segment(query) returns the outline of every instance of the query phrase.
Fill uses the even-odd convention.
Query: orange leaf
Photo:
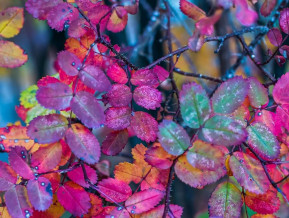
[[[24,20],[24,15],[23,8],[15,7],[10,7],[12,8],[8,8],[0,13],[0,36],[7,38],[9,38],[13,37],[19,33],[23,26]]]

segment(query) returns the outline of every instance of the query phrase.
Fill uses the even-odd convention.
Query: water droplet
[[[38,167],[36,165],[35,169],[38,170]]]
[[[258,116],[261,116],[262,114],[262,112],[258,112]]]
[[[24,155],[24,151],[21,151],[21,154]]]
[[[1,134],[0,138],[5,139],[6,139],[6,136],[2,135]]]
[[[79,72],[81,68],[79,67],[77,67],[77,69]]]
[[[0,148],[2,151],[6,149],[5,148],[3,144],[0,144]]]
[[[18,143],[18,139],[15,139],[14,142],[17,143]]]
[[[133,206],[133,209],[136,209],[136,206]]]
[[[118,207],[117,211],[118,210],[119,211],[123,209],[122,207]]]
[[[111,218],[114,218],[113,214],[112,216],[111,214]]]
[[[255,57],[254,53],[253,55],[252,53],[251,58],[254,59]]]
[[[67,10],[63,9],[62,8],[62,12],[65,12]]]
[[[131,213],[134,214],[136,212],[133,210],[131,210]]]
[[[27,210],[25,210],[25,213],[29,213],[29,211]]]
[[[34,176],[37,177],[38,175],[38,173],[35,173]]]
[[[38,139],[36,137],[34,140],[35,143],[38,143]]]
[[[24,155],[21,157],[24,159],[27,157]]]
[[[27,143],[31,140],[27,139],[26,138],[25,143]]]
[[[101,124],[100,126],[101,128],[104,127],[104,124]]]
[[[30,216],[30,213],[28,213],[24,216],[27,218],[31,217]]]
[[[73,63],[70,65],[75,66],[75,62],[71,62]]]
[[[243,163],[243,160],[240,160],[240,163]]]
[[[71,9],[68,11],[71,13],[74,11]]]
[[[44,186],[46,184],[43,182],[42,181],[41,186]]]
[[[23,53],[25,55],[28,53],[24,50]]]

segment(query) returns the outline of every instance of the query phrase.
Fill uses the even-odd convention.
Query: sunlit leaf
[[[9,38],[13,37],[19,33],[23,26],[24,20],[24,12],[23,8],[15,7],[11,7],[1,11],[0,16],[0,36],[7,38]]]

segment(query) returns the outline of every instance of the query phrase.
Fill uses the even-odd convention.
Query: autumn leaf
[[[24,12],[23,8],[15,7],[10,7],[5,10],[1,11],[0,16],[0,36],[7,38],[10,38],[15,36],[18,35],[23,26],[24,20]]]

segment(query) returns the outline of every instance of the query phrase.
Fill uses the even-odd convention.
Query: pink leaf
[[[108,91],[110,89],[111,85],[110,81],[108,79],[104,73],[101,69],[97,67],[92,65],[89,65],[84,68],[84,69],[80,71],[79,75],[82,82],[89,87],[97,91],[102,92]]]
[[[11,150],[9,153],[9,162],[14,171],[21,176],[26,179],[30,179],[34,178],[34,174],[28,164],[28,153],[24,147],[21,147],[17,146],[13,148],[11,148]]]
[[[12,218],[26,218],[31,216],[33,211],[31,207],[30,203],[27,196],[27,191],[26,187],[21,185],[17,185],[6,192],[4,196],[6,205],[9,213]]]
[[[132,191],[129,185],[126,183],[122,181],[111,178],[107,178],[109,179],[105,179],[99,182],[97,187],[98,187],[99,192],[107,201],[112,202],[122,202],[126,200],[132,195]]]
[[[29,199],[34,208],[39,211],[44,211],[48,209],[52,203],[53,196],[51,184],[49,180],[43,177],[39,177],[39,178],[33,180],[29,180],[27,184],[27,190]]]
[[[0,191],[6,191],[13,187],[16,184],[17,180],[17,174],[15,172],[7,163],[0,161]]]
[[[164,205],[159,205],[151,210],[144,213],[142,213],[141,217],[144,218],[161,217],[163,216],[164,209]],[[173,217],[177,218],[181,218],[183,212],[183,208],[182,207],[177,205],[172,205],[172,204],[168,206],[170,210],[173,215]],[[167,213],[166,218],[170,218],[170,214],[168,214]]]
[[[282,41],[283,40],[282,35],[279,29],[275,28],[272,28],[272,30],[271,28],[267,34],[267,36],[269,40],[271,43],[272,44],[275,46],[277,46],[281,45]]]
[[[279,128],[285,127],[283,128],[286,128],[289,132],[289,104],[284,104],[279,106],[278,105],[276,112],[275,125],[277,124]]]
[[[188,45],[191,51],[192,50],[194,52],[198,52],[200,50],[204,43],[205,36],[200,34],[200,32],[196,30],[197,31],[194,31],[193,35],[189,38]]]
[[[99,161],[100,153],[100,148],[99,143],[95,136],[93,135],[89,129],[84,126],[80,124],[74,124],[66,131],[65,138],[67,143],[74,154],[80,159],[88,163],[89,164],[94,164],[98,162]]]
[[[72,182],[66,182],[64,185],[59,188],[57,192],[57,196],[58,200],[63,207],[74,216],[81,216],[87,213],[91,207],[90,198],[87,192],[80,186]]]
[[[102,106],[99,104],[97,99],[90,93],[83,91],[81,91],[76,93],[71,102],[71,109],[82,122],[85,125],[89,128],[99,128],[103,123],[104,125],[104,112]]]
[[[105,112],[105,122],[106,126],[115,130],[121,130],[126,128],[130,125],[131,117],[131,111],[130,107],[117,107],[119,108],[109,107]]]
[[[39,89],[38,89],[36,94],[36,98],[39,103],[46,108],[51,109],[59,110],[63,110],[69,107],[70,106],[70,102],[72,98],[72,93],[73,95],[71,88],[67,85],[63,83],[59,82],[54,82],[56,83],[49,83],[44,86],[39,86]]]
[[[138,70],[132,74],[131,80],[130,80],[133,85],[138,86],[145,85],[149,86],[156,87],[159,85],[158,77],[157,76],[152,70],[148,69],[140,69],[142,70]]]
[[[251,106],[255,108],[261,108],[266,107],[269,102],[268,94],[268,90],[254,77],[249,77],[247,80],[247,81],[249,85],[248,95],[250,102]]]
[[[61,159],[62,153],[62,145],[58,142],[56,143],[54,143],[47,146],[41,147],[38,150],[32,154],[31,161],[31,167],[32,167],[40,173],[46,172],[55,168],[59,163]]]
[[[215,23],[219,20],[222,14],[222,10],[215,10],[217,11],[213,15],[209,17],[205,17],[201,19],[196,23],[196,27],[200,32],[203,35],[212,35],[214,31],[214,27]]]
[[[59,114],[50,114],[43,116],[39,116],[33,119],[30,123],[27,129],[27,135],[31,138],[35,140],[35,141],[43,144],[56,142],[61,139],[64,135],[64,134],[67,129],[68,122],[67,119],[63,116]]]
[[[275,85],[272,92],[273,96],[274,99],[276,103],[281,104],[287,104],[289,101],[289,91],[288,93],[289,87],[289,73],[287,73],[281,77]]]
[[[281,29],[284,33],[289,34],[289,8],[286,8],[282,10],[280,14],[279,23]]]
[[[62,31],[64,29],[65,25],[66,24],[70,24],[73,20],[77,19],[79,14],[76,8],[74,8],[71,4],[63,2],[63,3],[58,4],[58,5],[51,9],[47,16],[47,22],[50,27],[58,31]]]
[[[103,3],[99,1],[83,0],[75,0],[75,1],[81,10],[87,11],[96,6],[98,6],[102,4]]]
[[[230,157],[229,164],[230,168],[232,171],[234,176],[241,186],[242,186],[247,190],[256,194],[264,194],[269,188],[270,183],[268,179],[260,162],[249,155],[246,154],[241,152],[234,152],[232,156]]]
[[[62,52],[58,53],[57,60],[60,67],[68,76],[75,76],[77,75],[79,70],[81,66],[81,62],[76,55],[66,50],[67,51],[60,51]]]
[[[264,16],[266,17],[270,15],[276,5],[277,1],[278,0],[265,0],[260,9],[260,13]]]
[[[205,12],[194,4],[186,0],[180,0],[180,8],[183,13],[192,19],[197,22],[198,21],[206,16]]]
[[[82,167],[79,167],[67,173],[67,176],[74,182],[83,187],[88,188],[89,188],[89,184],[85,181],[83,172]],[[94,184],[97,182],[97,175],[95,170],[90,167],[86,165],[84,165],[84,167],[86,171],[86,173],[90,181]]]
[[[78,38],[79,38],[86,34],[89,29],[89,25],[87,21],[83,18],[80,18],[73,21],[72,22],[69,27],[68,32],[69,37]]]
[[[116,107],[128,106],[131,102],[132,98],[132,94],[129,87],[125,85],[121,84],[114,84],[111,89],[106,95],[105,97],[106,97],[108,101],[111,106]]]
[[[160,104],[162,101],[162,96],[161,92],[154,88],[149,86],[139,86],[134,90],[133,97],[134,101],[139,105],[147,109],[153,109],[153,110],[161,106]]]
[[[122,84],[126,84],[128,81],[127,75],[125,71],[116,63],[108,67],[107,72],[107,76],[112,80],[115,82]]]
[[[46,20],[47,16],[51,9],[52,9],[59,4],[63,2],[62,0],[48,0],[50,1],[44,0],[36,0],[38,1],[33,0],[29,0],[25,3],[26,9],[34,18],[36,18],[42,20]]]
[[[91,7],[89,11],[88,9],[88,13],[87,15],[88,17],[94,25],[100,24],[100,31],[102,32],[104,31],[106,27],[111,14],[110,11],[111,11],[110,7],[109,7],[105,5],[99,5],[101,6],[96,6],[92,8]]]
[[[162,67],[157,65],[152,69],[153,74],[155,74],[158,79],[159,83],[163,82],[164,81],[168,78],[170,73]]]
[[[151,209],[157,205],[161,200],[164,196],[164,194],[163,192],[156,189],[146,189],[146,190],[138,192],[134,194],[129,198],[127,200],[125,203],[126,208],[130,213],[135,214],[139,214],[147,211]]]
[[[128,132],[125,128],[125,130],[117,131],[109,133],[106,137],[102,144],[101,149],[103,154],[112,156],[116,155],[121,152],[128,142],[129,136],[128,137]]]
[[[131,126],[137,137],[147,142],[152,142],[156,140],[158,129],[158,124],[156,120],[149,114],[145,112],[139,111],[137,111],[132,118],[131,122]]]
[[[247,1],[245,0],[235,0],[236,8],[236,16],[240,23],[245,26],[249,26],[255,23],[258,17],[258,14],[254,10],[249,7]]]
[[[281,132],[281,127],[276,121],[276,114],[270,111],[264,110],[260,110],[262,111],[257,111],[257,116],[255,116],[255,121],[260,122],[261,122],[266,125],[275,136],[278,136]],[[276,112],[277,114],[278,112],[278,107]],[[286,120],[286,117],[285,119],[282,120]],[[289,120],[289,117],[288,118]],[[288,122],[289,124],[289,121]]]
[[[127,24],[128,16],[127,12],[123,6],[119,6],[115,7],[109,19],[107,24],[107,28],[108,30],[113,32],[116,33],[121,31],[125,28]]]
[[[148,149],[145,154],[145,161],[151,165],[159,169],[166,169],[170,168],[173,162],[174,156],[166,152],[162,147],[163,146],[155,146],[148,148]]]

